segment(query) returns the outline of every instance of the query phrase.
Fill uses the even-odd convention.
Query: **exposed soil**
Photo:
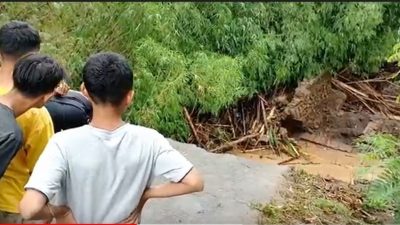
[[[324,74],[316,78],[301,82],[296,90],[292,101],[286,106],[285,111],[286,116],[281,124],[291,130],[290,122],[284,120],[299,121],[301,125],[307,132],[295,132],[298,138],[325,145],[338,150],[350,151],[352,149],[344,145],[351,145],[354,139],[364,134],[379,132],[389,133],[399,135],[400,122],[397,116],[400,114],[400,105],[392,100],[397,96],[395,92],[400,87],[387,80],[389,78],[381,78],[379,81],[388,85],[383,88],[382,84],[375,87],[364,82],[362,87],[357,83],[359,89],[350,85],[355,84],[350,81],[346,83],[339,80],[343,75],[334,80],[330,74]],[[364,106],[364,109],[360,104],[358,110],[353,109],[356,104],[361,102]],[[354,94],[358,98],[358,102],[354,102]],[[369,95],[372,95],[377,99],[375,100]],[[354,106],[349,106],[350,101]],[[366,102],[371,100],[373,104]],[[381,88],[383,92],[378,92]]]
[[[304,141],[299,141],[300,150],[305,156],[286,163],[284,164],[287,165],[292,166],[297,169],[301,169],[313,175],[318,175],[327,179],[332,178],[349,183],[354,183],[354,181],[358,179],[367,180],[371,180],[376,178],[380,174],[381,170],[374,170],[364,174],[360,173],[360,170],[363,166],[361,160],[362,155],[358,153],[349,153],[335,150],[312,143]],[[279,156],[270,151],[261,150],[251,151],[243,151],[238,149],[234,149],[228,153],[261,162],[277,164],[286,161],[292,158],[283,154]]]

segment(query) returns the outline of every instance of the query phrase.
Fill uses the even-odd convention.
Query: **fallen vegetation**
[[[235,148],[247,152],[262,150],[274,151],[278,155],[283,153],[292,157],[289,161],[302,156],[297,147],[296,140],[304,140],[332,149],[349,152],[353,152],[352,141],[363,135],[379,132],[400,135],[400,105],[396,101],[400,88],[398,81],[398,75],[400,71],[394,63],[387,65],[379,72],[367,79],[361,80],[347,70],[343,70],[335,75],[325,73],[313,79],[302,81],[295,90],[281,90],[269,95],[258,95],[250,100],[241,102],[220,113],[218,117],[208,114],[190,113],[186,110],[186,118],[191,128],[192,134],[188,141],[206,148],[215,153],[227,152]]]
[[[280,192],[283,199],[264,205],[255,205],[254,207],[259,210],[262,214],[260,218],[260,224],[387,224],[393,222],[392,210],[383,210],[379,211],[364,207],[365,196],[363,194],[367,187],[366,183],[349,184],[333,179],[329,179],[311,175],[306,173],[301,170],[293,170],[287,177],[287,187]]]

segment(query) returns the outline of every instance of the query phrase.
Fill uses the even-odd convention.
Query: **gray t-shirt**
[[[16,121],[15,117],[11,109],[4,105],[0,103],[0,178],[3,176],[9,164],[16,154],[22,145],[23,141],[23,135],[21,129],[18,125]]]
[[[108,131],[95,128],[89,125],[60,132],[52,137],[38,161],[28,182],[25,187],[35,189],[45,194],[50,201],[54,201],[55,194],[57,194],[57,204],[69,206],[78,223],[116,223],[126,218],[136,207],[145,189],[155,177],[161,175],[173,182],[179,182],[194,167],[188,160],[172,147],[166,139],[155,130],[130,124],[126,124],[113,131]]]

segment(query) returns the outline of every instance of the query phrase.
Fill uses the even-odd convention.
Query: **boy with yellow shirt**
[[[42,108],[32,108],[17,118],[17,124],[21,127],[24,138],[23,145],[12,160],[4,175],[0,180],[0,223],[22,223],[23,221],[19,214],[18,208],[18,204],[22,197],[24,192],[24,186],[28,180],[35,164],[45,147],[49,139],[54,133],[53,124],[50,115],[43,106]],[[20,57],[28,53],[38,51],[40,47],[40,37],[38,31],[25,22],[13,21],[6,24],[0,28],[0,53],[1,57],[0,78],[0,95],[4,95],[11,90],[14,84],[12,75],[15,65]]]
[[[21,127],[24,139],[23,146],[17,153],[11,162],[3,177],[0,180],[0,223],[18,223],[18,213],[17,204],[23,196],[24,191],[23,187],[27,182],[35,164],[47,143],[50,137],[54,134],[52,122],[49,113],[43,108],[34,108],[29,110],[17,118],[17,124]],[[0,88],[0,95],[6,94],[8,89]]]

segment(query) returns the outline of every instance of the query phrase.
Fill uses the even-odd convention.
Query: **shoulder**
[[[3,146],[4,144],[9,145],[8,147],[15,146],[19,146],[22,144],[23,140],[23,134],[21,129],[17,123],[16,122],[14,117],[8,114],[4,115],[2,115],[4,120],[3,119],[0,123],[1,128],[0,133],[0,145],[2,145],[2,147],[0,147],[0,149],[5,147],[7,148],[7,146]]]
[[[7,137],[8,141],[6,142],[11,143],[18,143],[18,144],[23,142],[23,134],[21,129],[15,121],[7,126],[3,126],[2,129],[1,133],[0,131],[0,136],[5,137]],[[1,142],[5,140],[0,141]]]
[[[164,135],[154,129],[135,125],[131,125],[132,127],[131,129],[136,133],[138,138],[145,141],[152,149],[157,151],[162,150],[173,149],[169,142],[164,136]]]
[[[146,146],[152,149],[169,148],[170,148],[168,140],[160,133],[157,130],[150,128],[137,125],[129,124],[126,128],[128,130],[130,137],[133,137],[133,140],[137,141],[145,146]]]
[[[40,107],[42,108],[32,108],[17,118],[18,125],[19,124],[41,124],[45,126],[53,126],[51,117],[49,113],[45,107]]]
[[[138,125],[128,124],[127,128],[129,132],[138,136],[145,138],[149,140],[161,138],[163,138],[163,135],[158,132],[157,130],[150,128]]]
[[[49,140],[54,133],[54,129],[52,120],[47,110],[43,107],[41,108],[33,108],[29,110],[17,118],[17,122],[21,129],[26,142],[32,142],[36,145],[42,145]]]
[[[13,143],[15,147],[19,149],[22,145],[23,143],[23,135],[21,129],[20,130],[18,126],[17,129],[16,127],[14,131],[10,136],[10,143]]]
[[[79,147],[83,144],[87,143],[87,138],[91,130],[87,129],[87,125],[85,125],[85,126],[63,130],[52,135],[49,141],[54,147],[54,145],[61,149],[64,149],[68,147],[68,146]]]
[[[11,110],[2,105],[0,105],[0,118],[3,118],[0,122],[0,128],[1,126],[0,135],[0,144],[3,143],[7,143],[10,145],[18,147],[22,144],[23,140],[23,135],[22,131],[20,127],[17,123],[15,118],[14,115]]]
[[[18,143],[20,142],[22,143],[24,138],[23,135],[22,129],[19,127],[17,123],[15,123],[13,134],[14,140],[18,142]]]
[[[53,139],[58,141],[65,140],[67,141],[72,138],[85,138],[89,131],[89,129],[88,125],[84,125],[79,127],[67,129],[54,134],[52,138]]]

